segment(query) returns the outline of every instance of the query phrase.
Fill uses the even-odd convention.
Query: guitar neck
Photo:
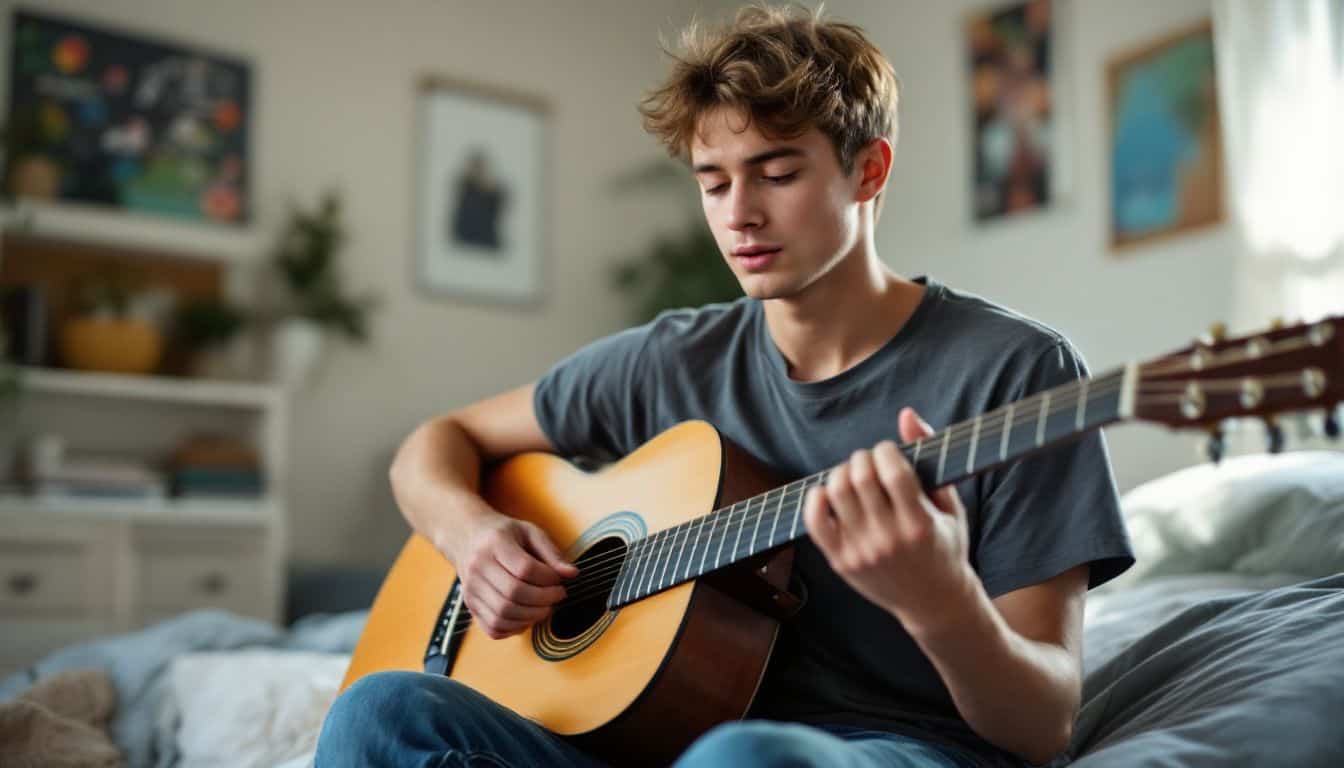
[[[927,490],[954,483],[1073,439],[1098,428],[1133,416],[1136,367],[1131,365],[1091,379],[1083,379],[1042,392],[949,427],[920,440],[898,446]],[[826,482],[829,469],[738,502],[682,524],[661,530],[631,544],[607,602],[610,608],[625,605],[805,536],[802,504],[808,489]]]

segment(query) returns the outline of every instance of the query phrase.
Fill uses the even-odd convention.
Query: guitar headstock
[[[1327,415],[1327,431],[1339,432],[1333,409],[1344,399],[1344,317],[1329,317],[1316,322],[1272,328],[1235,338],[1222,338],[1218,332],[1191,345],[1140,365],[1134,397],[1134,417],[1180,429],[1198,428],[1215,430],[1224,419],[1259,417],[1273,425],[1273,417],[1281,413],[1323,409]]]

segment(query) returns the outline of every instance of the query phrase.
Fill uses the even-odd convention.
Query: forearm
[[[401,445],[392,463],[389,474],[394,496],[401,512],[413,529],[430,541],[438,550],[452,558],[452,541],[463,539],[462,532],[480,518],[491,513],[479,494],[479,481],[482,462],[480,452],[465,431],[448,417],[441,417],[419,426]]]
[[[1067,747],[1080,699],[1080,685],[1074,661],[1067,650],[1057,645],[1030,640],[1012,629],[994,606],[978,579],[972,575],[967,582],[964,598],[956,602],[955,618],[925,627],[914,627],[910,632],[946,683],[960,714],[976,732],[991,743],[1035,763],[1044,763]]]

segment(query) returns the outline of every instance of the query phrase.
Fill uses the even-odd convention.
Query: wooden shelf
[[[20,366],[20,386],[25,393],[30,392],[115,398],[124,398],[263,410],[276,407],[283,401],[283,389],[277,385],[261,383],[87,372]]]
[[[51,520],[75,517],[136,521],[209,524],[263,525],[275,520],[275,505],[269,498],[247,499],[107,499],[72,497],[50,497],[4,494],[0,498],[0,515],[15,514],[30,520],[46,519]]]
[[[176,221],[172,219],[86,205],[25,200],[20,206],[0,205],[0,215],[10,222],[10,235],[55,239],[100,246],[114,245],[123,249],[178,255],[212,261],[231,263],[254,263],[260,261],[265,245],[256,225],[236,228],[212,223]]]

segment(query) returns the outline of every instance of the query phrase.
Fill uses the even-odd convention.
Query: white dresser
[[[25,369],[19,425],[21,433],[56,432],[73,448],[149,458],[165,456],[185,435],[204,429],[245,438],[258,448],[266,481],[266,496],[256,500],[174,499],[143,501],[90,499],[44,500],[0,493],[0,676],[16,671],[56,648],[104,634],[128,631],[192,609],[217,608],[272,621],[281,620],[286,535],[284,446],[286,405],[282,389],[269,385]]]

